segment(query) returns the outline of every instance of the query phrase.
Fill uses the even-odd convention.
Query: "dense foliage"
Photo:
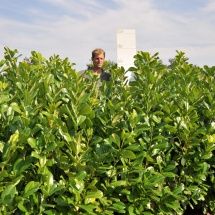
[[[62,60],[57,56],[52,56],[48,60],[44,59],[40,53],[32,52],[29,62],[19,60],[18,51],[5,48],[5,57],[0,63],[0,214],[90,214],[101,214],[105,215],[115,214],[140,215],[183,214],[187,207],[202,209],[202,213],[215,213],[215,191],[214,176],[215,160],[214,156],[215,144],[215,82],[214,77],[215,67],[200,67],[189,64],[187,59],[182,52],[178,52],[174,59],[174,64],[171,69],[163,65],[157,54],[152,56],[148,53],[140,52],[134,56],[134,67],[129,69],[136,75],[136,81],[126,85],[123,68],[111,68],[112,81],[99,83],[98,77],[88,73],[88,78],[84,78],[77,73],[67,58]]]

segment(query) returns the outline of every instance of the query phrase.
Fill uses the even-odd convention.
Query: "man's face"
[[[98,54],[97,56],[96,54],[92,60],[93,62],[93,66],[96,68],[102,68],[104,61],[104,55],[102,54]]]

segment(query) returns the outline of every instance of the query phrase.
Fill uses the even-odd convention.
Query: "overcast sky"
[[[7,46],[11,49],[17,49],[23,58],[30,56],[31,51],[36,51],[41,53],[47,59],[54,54],[58,54],[63,59],[67,56],[71,62],[76,64],[75,69],[80,70],[86,68],[86,64],[90,63],[91,54],[92,50],[98,47],[103,48],[106,52],[106,60],[117,61],[116,48],[117,50],[116,37],[116,33],[118,29],[135,29],[136,33],[136,47],[138,51],[145,51],[151,54],[159,53],[159,56],[164,63],[168,63],[168,59],[174,58],[176,54],[176,50],[184,52],[189,59],[190,63],[201,66],[206,65],[211,66],[215,66],[215,0],[0,0],[0,60],[4,55],[4,47]]]

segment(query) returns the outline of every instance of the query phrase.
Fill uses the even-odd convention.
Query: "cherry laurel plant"
[[[206,66],[202,68],[189,63],[183,52],[177,52],[173,64],[170,68],[162,63],[157,53],[153,55],[140,51],[134,57],[134,66],[129,69],[135,76],[135,81],[126,84],[124,68],[113,67],[108,69],[112,76],[109,82],[99,82],[98,77],[87,72],[86,76],[82,76],[72,68],[74,64],[69,62],[68,58],[62,59],[57,55],[52,56],[47,60],[39,53],[32,51],[30,59],[21,61],[17,50],[11,50],[5,46],[5,57],[0,62],[0,214],[64,214],[71,215],[86,214],[93,215],[98,214],[109,215],[114,214],[141,215],[184,214],[187,208],[198,209],[204,214],[215,214],[214,176],[215,162],[214,154],[215,146],[215,82],[214,78],[215,68]]]

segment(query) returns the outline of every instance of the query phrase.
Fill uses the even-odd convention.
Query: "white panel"
[[[136,49],[136,44],[130,43],[117,43],[117,49]]]
[[[136,55],[136,34],[134,29],[121,29],[117,30],[117,61],[118,67],[124,67],[125,71],[126,71],[131,67],[133,66],[134,60],[134,55]],[[133,72],[129,72],[128,70],[125,75],[127,80],[129,81],[133,81],[134,80],[134,76]]]
[[[126,33],[119,33],[121,34],[117,34],[117,48],[135,48],[136,50],[136,40],[135,35],[134,33],[130,34]]]
[[[117,60],[118,66],[121,66],[126,65],[126,68],[132,66],[134,61],[134,58],[133,58],[136,53],[136,34],[134,29],[121,29],[117,30]],[[128,66],[129,65],[131,66]]]
[[[135,58],[133,58],[136,53],[136,49],[117,49],[117,60],[118,64],[132,64],[133,66],[134,59]]]
[[[136,40],[135,36],[136,37],[135,33],[117,33],[117,49],[126,48],[132,48],[136,49]]]
[[[128,33],[132,34],[135,34],[135,30],[133,29],[118,29],[117,32],[117,34],[123,34],[125,33],[130,34]]]

